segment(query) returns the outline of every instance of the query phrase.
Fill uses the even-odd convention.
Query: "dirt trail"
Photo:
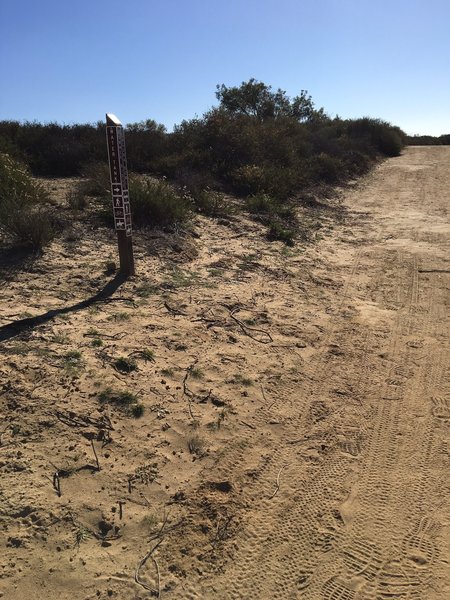
[[[327,310],[330,317],[297,385],[279,382],[276,405],[262,407],[255,420],[258,429],[283,411],[283,423],[265,446],[265,462],[256,482],[244,492],[251,507],[236,541],[233,560],[209,588],[198,580],[191,589],[192,597],[351,600],[375,598],[440,599],[450,597],[449,548],[449,484],[445,474],[449,459],[450,415],[448,333],[449,248],[448,203],[450,149],[410,148],[402,157],[387,161],[345,200],[352,211],[367,213],[367,220],[353,228],[352,252],[348,252],[348,240],[327,239],[321,248],[330,263],[347,272],[346,282]],[[227,456],[227,465],[219,467],[221,477],[230,476],[246,462],[246,449]],[[257,432],[248,438],[251,446]],[[178,597],[189,597],[185,591]]]
[[[66,315],[3,343],[1,407],[6,417],[0,447],[2,546],[0,596],[13,600],[31,596],[45,600],[146,599],[153,595],[133,580],[137,564],[158,541],[162,542],[138,572],[142,581],[165,599],[445,600],[450,596],[450,488],[447,465],[450,457],[450,384],[448,315],[450,147],[410,147],[401,157],[388,160],[343,195],[345,210],[338,221],[321,213],[320,244],[292,250],[264,241],[259,225],[245,220],[198,220],[199,238],[180,248],[173,243],[180,260],[168,265],[161,241],[136,237],[139,278],[120,287],[110,303]],[[105,285],[104,261],[114,254],[114,235],[80,232],[75,241],[56,246],[25,273],[15,275],[1,291],[3,323],[29,310],[36,314],[84,299]],[[131,420],[115,408],[100,407],[96,395],[106,385],[134,391],[143,400],[145,415]],[[89,432],[105,435],[105,417],[111,418],[110,440],[95,439],[102,471],[95,471]],[[111,368],[114,357],[137,356],[138,369],[126,375]],[[76,374],[67,369],[67,353],[75,348],[83,355]],[[50,483],[55,470],[65,468],[60,498]],[[135,352],[150,347],[152,360],[146,361]],[[103,339],[105,346],[93,348],[92,336]]]

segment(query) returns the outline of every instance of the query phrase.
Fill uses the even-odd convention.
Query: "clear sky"
[[[450,0],[0,0],[0,119],[55,121],[63,123],[95,122],[104,118],[105,112],[114,112],[125,123],[152,118],[171,129],[174,123],[202,114],[215,103],[215,84],[235,85],[252,77],[285,91],[292,96],[307,88],[318,108],[323,106],[328,114],[349,118],[364,116],[378,117],[400,126],[408,133],[439,135],[450,131]]]

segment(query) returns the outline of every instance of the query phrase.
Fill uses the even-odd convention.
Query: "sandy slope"
[[[338,222],[324,216],[320,244],[292,250],[264,242],[259,227],[248,221],[198,221],[198,238],[161,240],[136,236],[138,277],[116,289],[111,301],[61,315],[33,330],[2,341],[0,409],[4,415],[0,449],[1,596],[12,600],[37,599],[151,598],[153,593],[134,581],[136,566],[159,543],[137,573],[141,581],[165,598],[358,600],[386,598],[440,600],[450,597],[449,478],[450,409],[448,351],[448,210],[450,148],[409,148],[401,157],[387,161],[346,195]],[[108,282],[103,263],[115,255],[114,236],[80,222],[68,238],[23,272],[12,271],[1,289],[0,326],[29,313],[35,315],[87,299]],[[108,385],[137,393],[146,410],[139,420],[99,403],[97,393]],[[113,360],[132,354],[139,368],[128,375],[116,372]],[[75,350],[82,354],[78,365],[68,365],[63,355]],[[61,497],[51,484],[55,471],[60,473]],[[137,352],[147,348],[154,352],[154,363]],[[93,335],[105,341],[102,347],[92,347]],[[98,472],[91,444],[96,448],[101,468]],[[67,183],[54,183],[56,195]]]

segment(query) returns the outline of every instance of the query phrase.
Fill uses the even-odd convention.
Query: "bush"
[[[11,214],[8,220],[8,232],[17,240],[21,242],[28,243],[36,250],[40,251],[52,241],[56,235],[59,228],[59,224],[49,210],[44,208],[40,208],[34,209],[27,207]]]
[[[276,212],[276,208],[275,203],[273,198],[266,194],[262,192],[248,197],[246,200],[246,206],[250,213],[255,214],[268,214]]]
[[[185,193],[177,193],[174,187],[164,180],[134,174],[130,174],[129,181],[129,190],[133,227],[159,227],[165,229],[184,223],[189,220],[192,210],[192,199]],[[108,223],[113,223],[113,215],[111,197],[109,193],[102,197],[99,206],[99,212]]]
[[[207,188],[197,192],[197,193],[191,195],[194,207],[200,213],[207,216],[214,217],[230,214],[231,208],[225,197],[221,192]]]
[[[345,160],[346,170],[349,175],[361,175],[367,172],[371,165],[371,161],[370,157],[363,153],[357,150],[349,150],[345,155]]]
[[[110,193],[111,188],[109,167],[106,163],[100,162],[92,162],[84,165],[82,171],[82,176],[86,179],[83,182],[83,190],[86,195],[97,197],[102,197]]]
[[[260,166],[252,164],[246,164],[234,169],[230,174],[230,182],[234,190],[239,193],[244,195],[251,194],[258,194],[264,191],[264,175],[263,168]]]
[[[132,176],[130,179],[130,199],[133,218],[133,224],[137,226],[148,226],[165,228],[186,222],[190,217],[192,205],[192,199],[188,196],[184,194],[178,194],[170,184],[163,180],[157,180],[149,177],[141,176]]]
[[[5,236],[10,237],[20,242],[28,243],[36,250],[40,250],[53,239],[57,231],[56,220],[45,203],[48,199],[48,195],[42,186],[32,179],[24,167],[5,154],[0,154],[0,229]]]
[[[328,184],[335,184],[345,179],[346,174],[346,169],[342,160],[334,156],[328,155],[322,152],[318,155],[314,156],[312,161],[311,168],[314,173],[315,178],[317,182],[324,182]]]
[[[258,219],[268,226],[268,240],[278,240],[282,241],[288,245],[293,245],[298,227],[297,217],[293,206],[289,203],[281,202],[264,193],[262,193],[248,197],[246,200],[247,207],[250,212],[258,217]]]
[[[230,191],[244,197],[264,194],[277,199],[277,205],[319,184],[335,185],[367,171],[371,164],[382,156],[398,156],[407,138],[399,128],[381,120],[367,117],[353,120],[331,119],[321,109],[317,110],[306,90],[291,100],[283,90],[275,90],[254,78],[236,87],[218,86],[216,96],[220,103],[200,117],[184,121],[175,127],[173,133],[167,133],[163,127],[151,119],[126,126],[126,140],[130,171],[152,173],[169,176],[182,191],[178,192],[166,182],[148,177],[130,177],[130,195],[134,223],[138,226],[148,225],[166,227],[185,221],[193,208],[202,214],[215,216],[230,209],[227,201],[219,192]],[[23,123],[0,120],[0,147],[28,161],[33,173],[57,176],[83,173],[87,181],[67,200],[74,208],[83,208],[85,196],[100,197],[111,221],[109,174],[107,169],[104,124],[63,126],[55,124]],[[440,136],[439,143],[449,143],[449,136]],[[250,211],[253,202],[257,213],[256,199],[248,202]]]
[[[83,179],[76,182],[75,186],[69,191],[66,198],[69,207],[75,210],[84,210],[88,204],[88,197],[100,198],[105,203],[110,200],[110,189],[111,191],[109,168],[106,163],[96,162],[98,163],[89,163],[84,166],[82,172]]]
[[[48,200],[48,195],[42,186],[31,178],[26,168],[6,154],[0,152],[0,209],[8,203],[12,203],[17,207],[41,204]]]
[[[364,118],[347,121],[347,132],[350,138],[359,143],[359,150],[367,154],[372,154],[377,152],[392,157],[400,154],[406,140],[406,136],[401,129],[379,119],[373,119],[365,116]]]
[[[393,129],[381,129],[378,135],[377,144],[380,151],[387,156],[392,157],[399,156],[404,145],[401,136],[399,132]]]

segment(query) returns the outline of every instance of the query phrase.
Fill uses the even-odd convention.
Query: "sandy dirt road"
[[[320,206],[317,213],[319,243],[287,249],[281,243],[267,244],[260,225],[240,217],[226,222],[198,219],[196,236],[180,249],[180,240],[170,240],[170,253],[159,239],[135,237],[139,276],[118,288],[110,302],[63,314],[29,331],[10,335],[9,323],[20,315],[39,314],[84,300],[108,282],[103,263],[115,255],[114,234],[89,229],[84,223],[24,272],[14,272],[2,287],[0,308],[2,344],[0,407],[3,417],[0,448],[0,597],[15,600],[32,597],[38,600],[146,600],[159,594],[162,599],[279,600],[443,600],[450,597],[450,384],[448,324],[450,147],[410,147],[399,157],[384,162],[344,194],[338,220]],[[107,385],[137,393],[146,410],[139,420],[98,402],[98,392]],[[112,368],[119,356],[135,356],[138,368],[125,375]],[[55,469],[62,474],[60,497],[52,484]],[[102,470],[96,470],[92,447],[95,443]],[[309,208],[304,218],[316,218]]]
[[[403,156],[386,162],[345,198],[348,208],[363,217],[350,226],[353,238],[327,239],[321,246],[333,279],[333,264],[346,281],[325,310],[330,315],[312,354],[306,359],[299,382],[281,380],[276,390],[276,401],[263,405],[255,416],[256,430],[250,434],[248,447],[254,448],[261,429],[275,422],[264,444],[265,461],[254,483],[245,487],[247,511],[235,543],[235,555],[222,574],[208,585],[199,579],[191,589],[193,597],[333,600],[398,599],[432,600],[450,598],[450,515],[449,510],[450,394],[448,296],[450,283],[449,248],[450,148],[409,148]],[[233,452],[219,469],[225,479],[246,466],[247,450]],[[178,597],[190,597],[186,588]]]

